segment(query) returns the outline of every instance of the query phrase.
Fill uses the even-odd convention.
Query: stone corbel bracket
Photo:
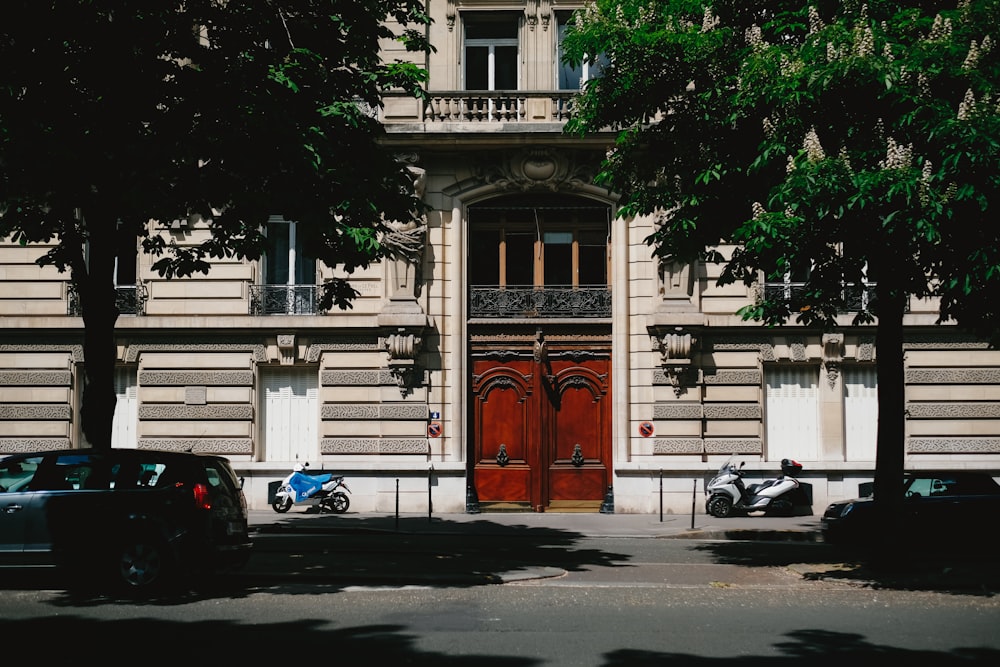
[[[278,334],[276,340],[277,348],[279,355],[279,360],[281,365],[293,365],[296,358],[296,339],[294,334]]]
[[[394,333],[390,334],[383,339],[383,346],[388,354],[388,367],[405,397],[412,390],[417,372],[417,359],[420,353],[423,341],[420,334],[401,328]]]
[[[678,397],[685,392],[693,371],[693,356],[698,343],[697,337],[691,332],[681,328],[676,328],[671,331],[655,331],[651,335],[654,350],[660,353],[660,363],[670,381],[675,393]]]
[[[840,373],[840,367],[843,360],[844,348],[844,334],[837,334],[830,333],[822,335],[822,362],[826,372],[827,381],[830,388],[834,388]]]

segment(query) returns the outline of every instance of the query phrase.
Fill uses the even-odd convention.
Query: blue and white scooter
[[[349,507],[350,501],[347,495],[350,491],[344,480],[344,476],[335,476],[329,473],[313,475],[303,472],[310,465],[306,462],[295,466],[292,472],[283,480],[276,492],[271,506],[275,512],[284,513],[290,510],[293,505],[319,506],[320,512],[327,511],[338,513],[345,513]]]

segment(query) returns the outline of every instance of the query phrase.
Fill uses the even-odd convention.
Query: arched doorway
[[[470,366],[470,476],[481,508],[547,511],[598,511],[610,484],[612,448],[610,231],[611,215],[609,204],[582,197],[561,195],[510,195],[491,199],[469,207],[468,324]]]

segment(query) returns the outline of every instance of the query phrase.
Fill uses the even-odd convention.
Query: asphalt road
[[[144,664],[222,664],[328,660],[336,664],[531,667],[545,665],[583,667],[642,667],[661,664],[736,667],[910,663],[942,665],[996,664],[1000,656],[1000,596],[986,591],[899,590],[837,580],[803,578],[791,567],[799,562],[829,560],[829,544],[605,536],[527,531],[521,538],[505,535],[354,533],[275,533],[259,536],[255,565],[241,575],[214,578],[187,592],[139,602],[0,580],[0,632],[7,639],[4,658],[13,664],[47,662],[45,655],[101,655],[101,659]],[[479,578],[488,569],[511,574],[503,582]],[[465,580],[415,575],[433,570]]]

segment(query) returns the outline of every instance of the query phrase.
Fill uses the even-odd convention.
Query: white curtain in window
[[[112,448],[137,448],[138,401],[137,370],[135,366],[129,367],[122,366],[115,369],[114,382],[116,396],[117,400],[113,419],[112,432]]]
[[[818,436],[818,383],[819,369],[815,366],[770,366],[765,368],[766,385],[765,390],[766,452],[768,461],[780,461],[783,457],[804,461],[815,461],[819,459]]]
[[[264,441],[264,449],[267,461],[298,462],[309,462],[314,463],[319,454],[318,437],[318,373],[316,368],[308,367],[262,368],[260,375],[263,423],[261,429]]]
[[[878,409],[877,371],[874,365],[858,365],[843,367],[843,380],[845,395],[845,433],[846,447],[845,456],[848,461],[874,461],[876,452]]]

